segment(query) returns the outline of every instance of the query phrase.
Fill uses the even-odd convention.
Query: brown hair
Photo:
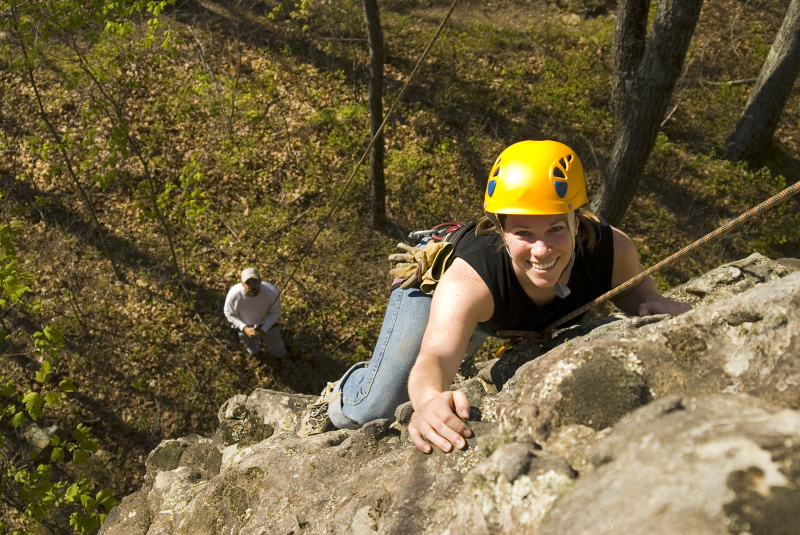
[[[586,246],[587,251],[592,251],[599,241],[601,223],[599,217],[585,208],[580,208],[575,212],[579,223],[576,239],[576,245],[580,251]],[[495,225],[485,214],[478,221],[476,225],[476,234],[487,235],[500,230]],[[502,228],[505,224],[506,214],[496,214]]]

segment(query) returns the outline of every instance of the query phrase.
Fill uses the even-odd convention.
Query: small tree
[[[34,64],[37,59],[41,59],[42,42],[46,42],[55,30],[50,24],[42,24],[35,17],[42,12],[41,6],[32,6],[28,3],[16,1],[6,3],[11,16],[3,17],[1,28],[10,30],[16,35],[21,65],[21,69],[25,72],[36,100],[40,118],[46,127],[53,142],[43,143],[43,147],[58,153],[63,161],[63,167],[75,186],[89,212],[103,250],[109,260],[116,279],[122,280],[122,275],[108,247],[106,233],[98,218],[93,204],[86,190],[78,177],[75,166],[69,154],[68,146],[69,142],[65,133],[59,131],[48,115],[34,72]],[[66,2],[54,2],[53,6],[44,6],[44,11],[51,11],[48,16],[60,21],[70,7],[75,8],[79,7]]]
[[[364,11],[370,46],[370,73],[369,96],[370,126],[371,138],[378,135],[371,149],[370,160],[370,166],[372,181],[372,191],[371,210],[373,226],[378,229],[385,229],[388,224],[386,213],[386,192],[384,167],[385,145],[383,133],[379,133],[383,118],[383,80],[385,55],[384,50],[384,41],[381,27],[378,4],[376,0],[363,0]]]
[[[792,0],[782,24],[758,77],[742,114],[738,121],[734,131],[727,140],[726,158],[755,160],[770,146],[781,115],[791,94],[794,83],[800,73],[800,0]]]
[[[115,58],[108,58],[106,65],[93,65],[87,56],[101,37],[123,36],[133,28],[129,18],[145,11],[154,16],[148,22],[148,34],[140,43],[132,42],[130,49],[139,45],[148,47],[154,39],[154,31],[158,26],[156,16],[175,0],[123,0],[118,2],[70,0],[45,0],[41,2],[30,2],[26,0],[6,0],[8,14],[0,17],[0,28],[15,36],[5,45],[15,49],[9,56],[18,58],[11,66],[24,73],[34,96],[40,119],[46,130],[46,136],[39,141],[39,156],[44,159],[63,163],[52,166],[52,176],[66,174],[80,195],[95,227],[101,245],[118,280],[123,280],[123,276],[111,254],[105,229],[99,220],[81,172],[87,151],[98,150],[91,145],[106,142],[103,151],[109,154],[106,167],[110,176],[118,164],[130,164],[130,155],[140,165],[152,213],[163,229],[170,252],[174,271],[178,279],[182,279],[172,230],[159,204],[159,186],[153,171],[154,166],[142,143],[133,132],[132,121],[124,107],[124,98],[114,93],[114,84],[107,81],[108,73],[119,69]],[[48,108],[37,74],[43,67],[65,60],[69,62],[71,68],[59,70],[67,87],[83,94],[76,107],[87,124],[109,124],[106,132],[95,126],[80,128],[73,123],[58,125],[57,114]],[[117,88],[122,95],[131,88],[114,80],[121,88]],[[96,175],[94,180],[108,180]]]

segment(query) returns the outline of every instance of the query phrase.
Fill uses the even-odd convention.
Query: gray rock
[[[230,415],[226,414],[226,418],[221,420],[214,439],[214,445],[219,451],[232,444],[237,444],[242,448],[269,438],[274,432],[274,428],[249,410],[246,405],[238,404],[229,411]]]
[[[691,301],[696,309],[676,318],[660,316],[630,318],[621,313],[561,331],[548,344],[518,346],[500,358],[481,364],[477,375],[453,386],[465,392],[471,404],[470,426],[474,433],[463,452],[420,454],[408,440],[407,425],[414,411],[408,403],[396,409],[396,422],[376,420],[355,431],[340,430],[300,439],[290,433],[304,408],[315,397],[260,390],[232,398],[219,410],[220,425],[213,439],[192,436],[163,442],[148,456],[144,486],[111,512],[101,531],[102,535],[211,534],[485,534],[489,533],[586,534],[792,534],[800,532],[800,327],[800,276],[788,262],[775,263],[758,254],[706,273],[671,292],[674,297]]]
[[[24,438],[33,451],[37,452],[43,450],[49,446],[53,437],[60,433],[66,435],[57,425],[52,425],[48,427],[42,427],[37,422],[33,422],[24,430]]]
[[[632,355],[614,344],[601,341],[575,347],[560,347],[520,368],[515,383],[499,395],[498,416],[504,430],[514,434],[521,439],[529,438],[540,443],[544,443],[553,428],[568,425],[582,425],[601,430],[614,424],[619,418],[650,401],[651,395],[642,373],[641,363]]]
[[[148,475],[155,477],[159,472],[173,470],[179,467],[180,460],[188,445],[185,440],[177,439],[167,440],[162,442],[149,454],[145,464]]]
[[[563,492],[571,487],[578,475],[563,458],[538,451],[530,445],[514,442],[499,448],[485,461],[474,468],[464,484],[464,488],[454,504],[457,515],[442,533],[450,535],[497,533],[507,534],[534,533],[555,499]]]
[[[746,395],[711,395],[697,398],[673,396],[659,400],[627,416],[590,453],[597,468],[580,479],[555,503],[538,532],[542,535],[573,533],[590,534],[718,534],[739,533],[788,534],[800,533],[800,489],[800,413],[779,407]]]
[[[107,516],[97,535],[101,535],[115,533],[130,535],[146,535],[151,525],[151,520],[147,503],[147,492],[140,491],[123,498],[118,506],[113,508]]]

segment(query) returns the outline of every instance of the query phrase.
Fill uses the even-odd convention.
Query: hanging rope
[[[572,312],[552,323],[540,332],[530,331],[498,331],[498,336],[505,337],[517,337],[497,352],[499,354],[512,345],[524,339],[543,342],[549,341],[554,329],[636,285],[651,274],[669,265],[703,245],[724,234],[736,228],[757,215],[770,209],[787,198],[800,192],[800,180],[777,194],[680,250],[664,260],[645,270],[639,274]]]
[[[283,282],[278,285],[279,291],[293,278],[303,261],[309,254],[313,245],[339,206],[340,201],[363,164],[377,139],[383,131],[399,102],[403,97],[411,82],[441,33],[445,25],[450,18],[459,0],[453,0],[451,7],[429,42],[406,81],[397,97],[392,104],[378,129],[371,139],[351,173],[316,232],[298,259],[294,267]]]

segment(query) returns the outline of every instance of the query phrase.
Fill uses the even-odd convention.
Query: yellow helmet
[[[491,170],[485,194],[484,211],[499,214],[558,214],[571,212],[588,204],[585,180],[581,161],[573,150],[560,142],[552,141],[528,141],[515,143],[504,150],[497,159]]]

